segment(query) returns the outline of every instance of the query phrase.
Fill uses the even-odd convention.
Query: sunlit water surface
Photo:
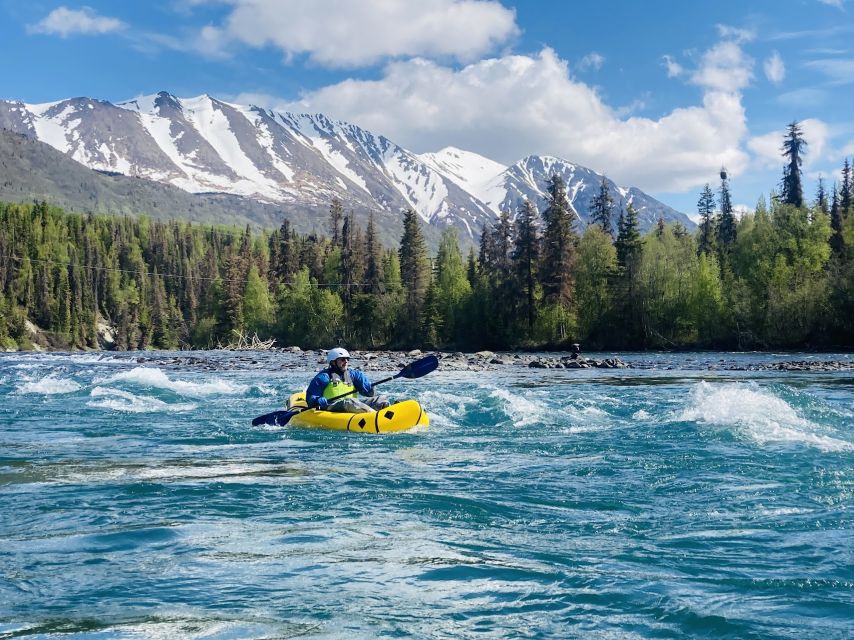
[[[430,429],[384,437],[249,425],[252,417],[276,408],[287,394],[305,386],[312,371],[281,368],[279,355],[261,355],[255,364],[232,366],[234,354],[195,353],[219,369],[139,363],[130,355],[1,354],[0,363],[0,638],[691,638],[849,638],[854,628],[854,374],[844,373],[735,372],[709,369],[717,360],[746,364],[807,357],[727,354],[622,356],[655,368],[616,370],[536,370],[513,365],[482,373],[437,371],[419,380],[388,383],[386,393],[419,399],[432,418]]]

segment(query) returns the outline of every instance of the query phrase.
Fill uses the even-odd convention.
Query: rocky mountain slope
[[[320,114],[293,114],[228,103],[206,95],[183,100],[165,92],[117,104],[82,97],[38,105],[0,100],[0,127],[45,143],[88,168],[170,186],[188,194],[205,194],[209,198],[231,197],[248,204],[243,217],[263,226],[276,226],[284,211],[297,228],[323,228],[331,199],[337,197],[364,222],[369,212],[374,212],[388,237],[400,228],[401,212],[412,207],[421,217],[433,238],[446,226],[456,226],[467,242],[476,242],[484,225],[490,224],[504,207],[514,211],[523,198],[530,198],[540,208],[547,180],[556,171],[566,180],[571,201],[582,227],[587,221],[590,201],[598,190],[602,176],[564,160],[542,156],[529,156],[509,168],[476,154],[449,148],[434,154],[416,155],[382,136]],[[642,229],[652,226],[661,215],[668,222],[679,220],[691,228],[689,218],[634,188],[622,188],[607,181],[618,208],[630,202],[641,211]],[[97,209],[102,201],[93,195],[89,202]],[[169,210],[186,209],[186,205],[167,206]],[[153,205],[141,211],[150,214]]]

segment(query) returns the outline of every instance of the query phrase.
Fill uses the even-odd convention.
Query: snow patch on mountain
[[[73,105],[68,104],[60,113],[50,114],[62,102],[53,102],[35,105],[25,104],[25,108],[33,115],[32,124],[36,132],[38,139],[65,153],[69,152],[71,148],[67,135],[69,133],[66,119],[75,112]]]
[[[420,154],[418,157],[428,165],[454,182],[466,191],[483,201],[482,195],[486,186],[496,179],[508,167],[481,155],[449,146],[437,152]]]
[[[205,95],[182,102],[186,118],[225,162],[230,167],[234,170],[241,179],[230,186],[230,190],[240,195],[261,195],[276,200],[280,195],[275,183],[264,175],[245,154],[238,139],[233,132],[228,117],[217,101]]]

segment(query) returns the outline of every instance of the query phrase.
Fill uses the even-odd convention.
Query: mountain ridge
[[[296,226],[322,228],[332,198],[338,198],[364,222],[371,211],[390,221],[412,207],[436,236],[446,226],[457,226],[467,244],[476,242],[483,228],[493,223],[501,209],[515,210],[526,197],[542,210],[545,185],[552,172],[565,179],[569,201],[583,225],[589,221],[589,203],[604,178],[619,211],[631,201],[639,210],[642,231],[652,227],[659,217],[694,228],[689,218],[634,187],[621,187],[595,172],[565,160],[548,156],[529,156],[508,167],[472,152],[448,147],[438,152],[419,155],[359,126],[318,114],[296,114],[231,103],[206,95],[184,99],[162,92],[117,103],[83,97],[36,105],[0,100],[0,127],[40,140],[90,169],[130,176],[176,187],[188,193],[223,193],[314,218]],[[266,214],[255,222],[269,227]]]

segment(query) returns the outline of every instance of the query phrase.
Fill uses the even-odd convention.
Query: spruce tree
[[[828,200],[823,177],[819,175],[816,195],[815,206],[825,214],[830,215],[830,209],[828,204]]]
[[[607,186],[606,178],[603,176],[598,194],[593,198],[591,210],[591,218],[593,223],[600,224],[606,233],[613,236],[612,217],[614,203]]]
[[[797,207],[803,207],[803,192],[801,174],[802,155],[804,154],[807,143],[798,122],[794,121],[788,125],[782,149],[782,155],[788,160],[784,170],[784,177],[782,183],[782,201]]]
[[[537,284],[536,279],[540,254],[540,242],[537,224],[537,211],[527,198],[517,216],[515,240],[512,257],[514,261],[520,291],[524,295],[525,305],[525,311],[529,332],[533,329],[535,317],[535,293]]]
[[[416,212],[412,209],[408,209],[404,215],[403,227],[404,229],[399,248],[400,272],[401,283],[405,294],[405,315],[402,330],[404,340],[410,345],[418,343],[417,331],[419,327],[420,316],[430,278],[430,267],[426,244],[420,226]]]
[[[270,271],[272,275],[271,282],[290,282],[298,268],[294,253],[294,240],[288,219],[283,219],[281,226],[271,237],[270,258]]]
[[[541,265],[541,272],[543,291],[547,300],[568,308],[571,303],[573,292],[573,275],[572,271],[577,241],[577,237],[573,230],[574,214],[569,210],[564,181],[559,175],[555,174],[550,180],[548,186],[547,206],[543,213],[545,228],[543,236],[543,257]]]
[[[638,214],[630,202],[627,208],[626,216],[620,215],[621,221],[615,246],[617,251],[617,258],[619,266],[624,270],[630,269],[640,256],[640,252],[643,242],[640,235],[639,227]]]
[[[477,260],[473,247],[470,249],[467,261],[467,271],[466,269],[467,278],[471,287],[475,286],[477,282],[479,272]]]
[[[842,183],[840,189],[840,197],[841,217],[846,218],[850,215],[852,206],[852,189],[854,189],[854,184],[852,184],[852,173],[848,158],[845,158],[842,171]]]
[[[736,239],[736,221],[733,209],[732,201],[727,174],[724,168],[720,170],[721,184],[719,193],[720,201],[720,215],[717,227],[717,234],[718,248],[722,254],[726,254],[730,250]]]
[[[834,184],[832,199],[832,204],[830,210],[830,219],[832,232],[830,243],[833,254],[837,256],[841,256],[845,245],[843,233],[843,222],[839,200],[836,188]]]
[[[382,253],[382,248],[376,236],[374,214],[372,210],[369,217],[365,243],[366,264],[365,273],[365,282],[367,286],[367,292],[371,294],[378,294],[383,292]]]
[[[494,229],[490,229],[486,224],[481,233],[478,256],[478,264],[480,273],[493,273],[495,266],[495,256],[496,254]]]
[[[341,295],[345,313],[345,321],[349,320],[349,311],[351,306],[352,290],[354,284],[353,271],[354,253],[352,244],[353,228],[352,230],[353,218],[352,214],[344,218],[341,234],[341,252],[340,271]]]
[[[715,221],[714,217],[715,209],[715,204],[714,195],[708,183],[707,183],[701,193],[698,203],[698,210],[701,220],[699,227],[698,250],[699,253],[711,254],[714,248],[715,226]]]
[[[333,197],[330,206],[329,213],[332,247],[339,247],[340,238],[341,224],[344,217],[344,210],[343,205],[337,197]]]
[[[511,254],[513,230],[509,212],[505,210],[500,213],[499,219],[493,231],[493,241],[492,245],[494,250],[493,263],[492,267],[503,281],[509,279],[511,268]]]

